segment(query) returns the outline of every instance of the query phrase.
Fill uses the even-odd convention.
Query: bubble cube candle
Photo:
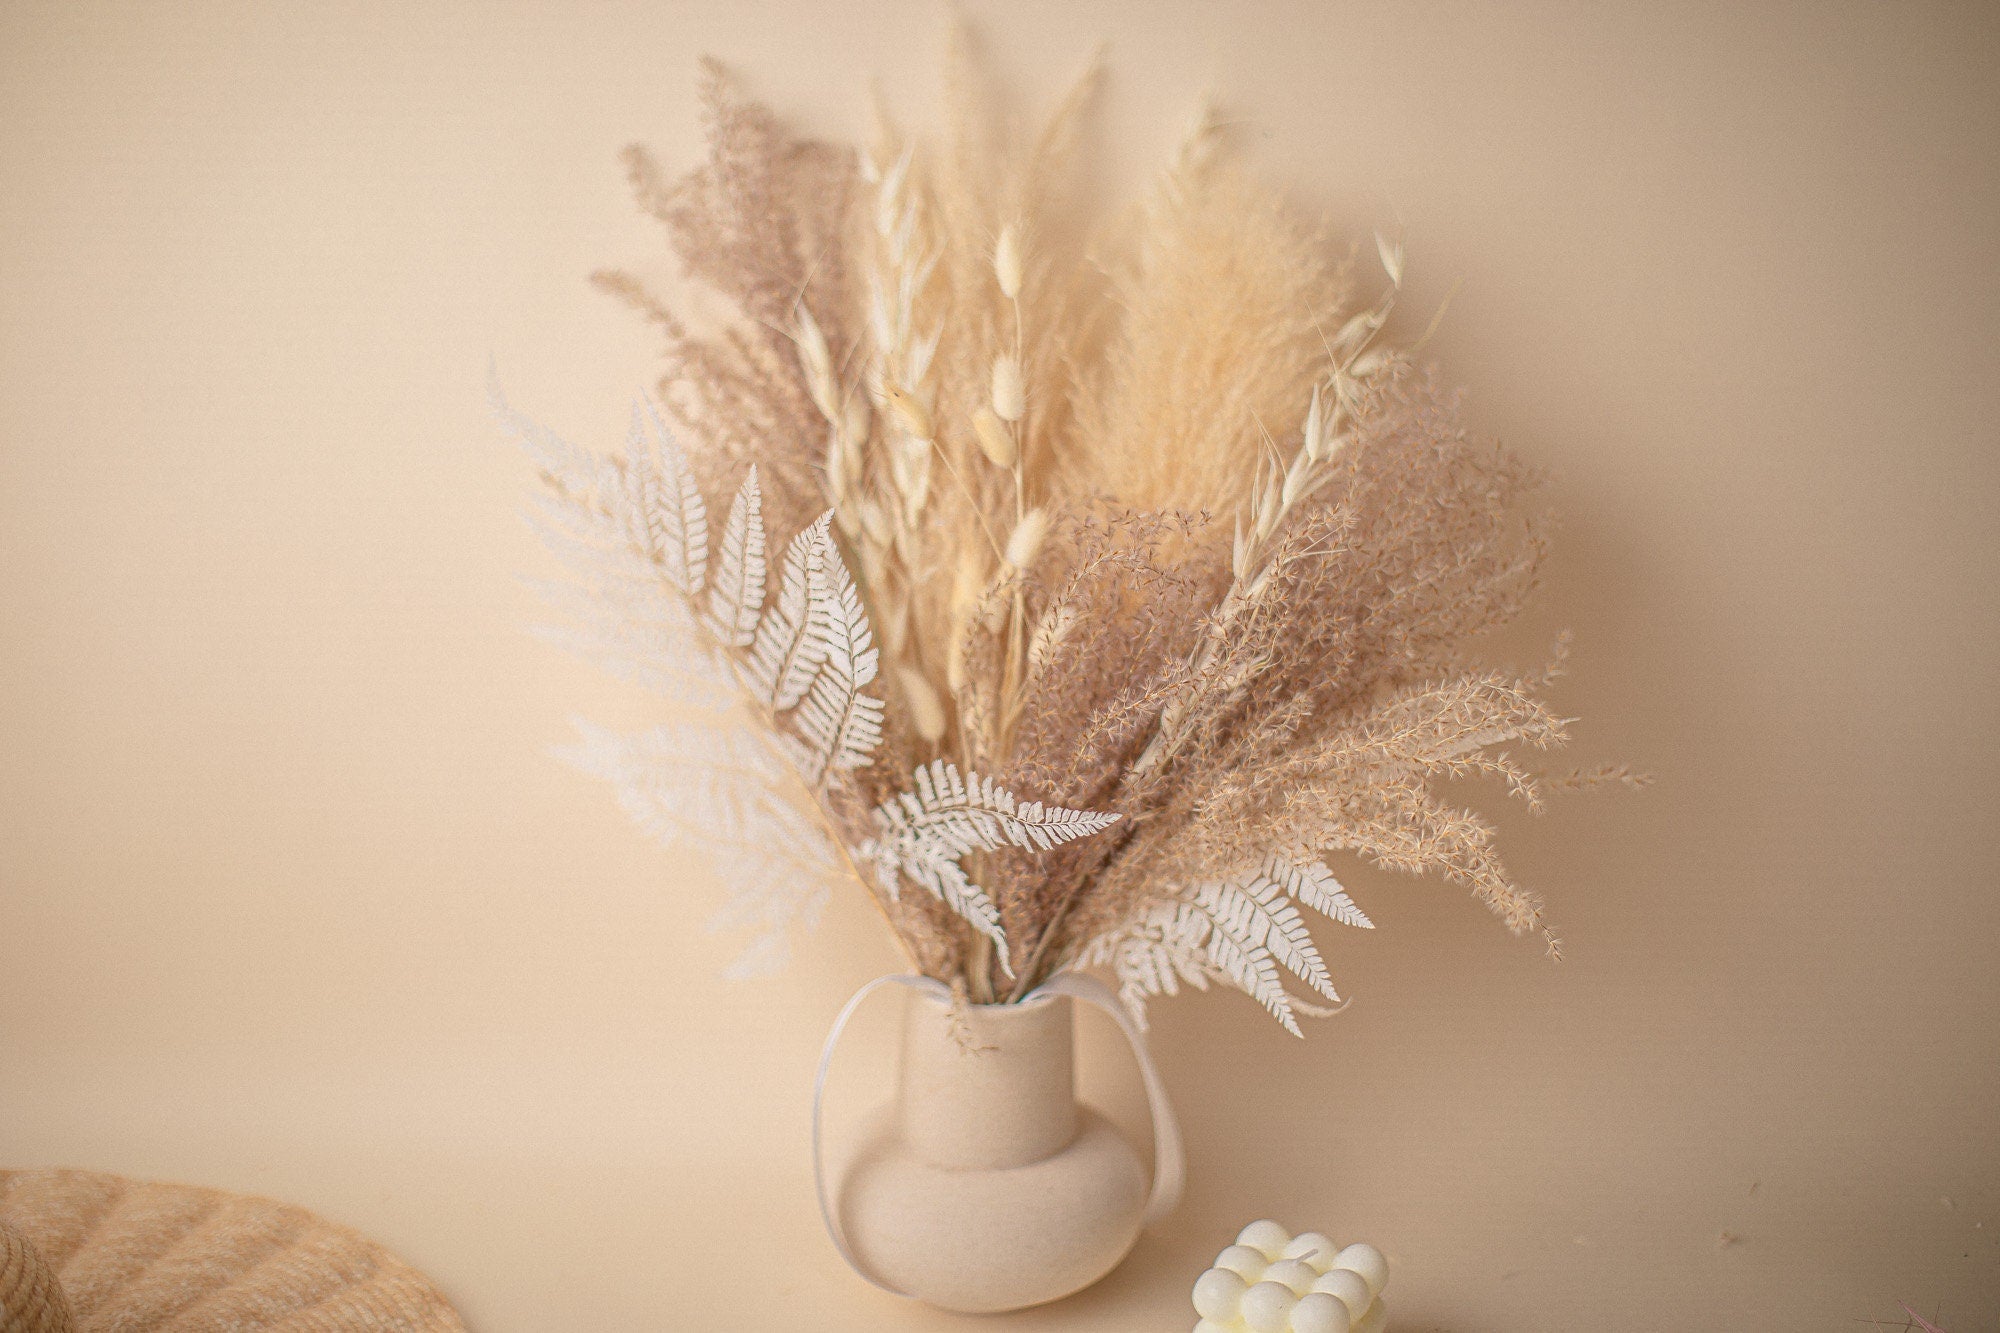
[[[1388,1278],[1388,1261],[1379,1249],[1363,1242],[1341,1247],[1320,1232],[1305,1232],[1295,1236],[1273,1220],[1251,1222],[1196,1281],[1191,1299],[1200,1318],[1192,1333],[1380,1333],[1387,1328],[1387,1308],[1381,1296]]]

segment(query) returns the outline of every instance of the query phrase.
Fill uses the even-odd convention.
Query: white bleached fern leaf
[[[732,974],[767,970],[785,958],[792,929],[816,920],[832,882],[852,875],[821,801],[846,773],[869,764],[882,736],[884,703],[863,691],[879,673],[879,655],[860,595],[840,552],[829,511],[790,540],[771,594],[761,492],[754,466],[734,498],[712,559],[707,507],[679,446],[650,402],[635,408],[624,455],[612,460],[573,447],[508,407],[495,386],[492,402],[503,423],[534,458],[546,486],[533,518],[544,541],[577,581],[544,589],[569,613],[574,626],[553,632],[562,641],[712,717],[708,725],[674,724],[623,737],[587,726],[569,758],[613,783],[625,808],[640,825],[665,840],[699,846],[735,889],[715,923],[758,931]],[[893,900],[905,873],[1006,949],[996,907],[959,864],[966,852],[1009,846],[1041,851],[1103,828],[1116,817],[1020,802],[1006,790],[940,762],[915,771],[914,792],[887,801],[875,812],[875,835],[855,850]]]
[[[1301,866],[1279,857],[1272,857],[1262,871],[1263,875],[1277,882],[1296,900],[1342,924],[1371,930],[1374,924],[1355,903],[1323,863],[1314,862]]]
[[[750,678],[761,700],[780,712],[796,706],[812,683],[819,664],[817,640],[806,633],[809,559],[822,534],[816,524],[798,533],[788,547],[781,571],[777,595],[757,626],[747,664]]]
[[[729,973],[748,976],[780,963],[788,955],[792,930],[814,922],[840,869],[838,851],[822,828],[785,797],[783,762],[753,736],[735,727],[670,722],[632,735],[619,734],[578,721],[579,742],[559,753],[583,771],[611,783],[625,812],[643,829],[668,846],[690,846],[703,852],[733,887],[731,896],[710,920],[710,929],[751,929],[753,937]]]
[[[624,466],[627,535],[641,554],[666,572],[676,587],[692,600],[704,587],[709,550],[708,520],[705,504],[682,451],[650,402],[633,408]]]
[[[719,643],[726,649],[739,650],[752,646],[766,593],[766,542],[756,468],[752,465],[734,502],[725,525],[708,605],[708,622]]]
[[[1371,923],[1322,863],[1300,865],[1274,855],[1253,872],[1226,880],[1198,883],[1179,898],[1154,905],[1125,926],[1094,941],[1081,958],[1085,965],[1110,966],[1120,983],[1121,999],[1141,1022],[1146,998],[1177,993],[1181,980],[1203,989],[1209,980],[1222,980],[1255,998],[1293,1035],[1302,1035],[1295,1016],[1300,1006],[1283,984],[1287,972],[1330,1001],[1340,998],[1295,901],[1351,927],[1372,928]]]
[[[1020,801],[1003,787],[976,774],[962,775],[953,764],[940,759],[913,772],[914,789],[883,801],[875,810],[876,837],[858,849],[862,857],[874,864],[879,881],[893,899],[898,893],[902,874],[940,898],[995,943],[1004,970],[1008,967],[1008,950],[996,905],[962,868],[961,858],[969,853],[1011,847],[1040,852],[1101,830],[1119,819],[1116,815]]]
[[[728,664],[720,655],[700,650],[686,606],[677,598],[648,594],[643,587],[623,596],[601,584],[595,591],[573,582],[537,579],[529,583],[552,606],[565,614],[566,624],[537,627],[537,636],[583,658],[596,662],[615,677],[674,699],[704,713],[724,710],[736,705],[741,693]]]
[[[619,675],[698,709],[725,708],[739,696],[729,665],[696,630],[691,603],[682,588],[686,557],[668,566],[665,541],[656,539],[648,510],[662,498],[662,466],[684,476],[686,469],[670,436],[658,450],[645,440],[643,418],[636,408],[626,459],[605,457],[577,448],[510,407],[494,384],[489,394],[500,423],[534,460],[544,486],[533,502],[528,521],[572,579],[536,585],[565,614],[569,624],[542,629],[542,635]],[[671,522],[674,531],[706,530],[706,519],[696,495],[693,515],[677,513]],[[655,480],[633,482],[635,467]],[[656,524],[664,533],[669,521],[661,518]],[[675,485],[676,504],[686,493]],[[666,463],[648,462],[664,453]]]
[[[792,715],[802,741],[801,768],[812,782],[821,783],[831,770],[857,768],[867,763],[881,736],[882,702],[859,691],[876,676],[879,658],[859,595],[831,536],[830,510],[811,527],[816,539],[806,552],[806,602],[803,632],[812,642],[807,654],[818,662],[815,677]]]
[[[650,403],[635,407],[623,455],[610,459],[574,447],[510,408],[495,388],[492,402],[503,424],[533,457],[545,486],[531,517],[540,535],[575,581],[542,587],[570,623],[546,634],[709,718],[707,724],[677,723],[622,737],[588,726],[566,757],[613,784],[626,811],[644,828],[667,841],[698,846],[734,890],[712,924],[757,932],[731,973],[765,970],[784,959],[793,927],[813,923],[836,879],[852,878],[815,802],[819,782],[830,769],[859,766],[879,737],[880,702],[859,693],[876,665],[859,602],[824,518],[794,540],[780,595],[767,614],[767,545],[757,473],[752,467],[734,499],[713,559],[707,507],[681,449]],[[756,646],[761,639],[782,646],[785,691],[779,700],[758,685]],[[779,724],[777,733],[744,726],[744,704]],[[798,709],[809,698],[819,702],[809,718]]]
[[[1119,997],[1137,1024],[1146,1028],[1145,1002],[1149,997],[1178,995],[1182,981],[1199,991],[1207,991],[1210,981],[1218,978],[1203,949],[1211,927],[1208,919],[1191,904],[1168,902],[1151,906],[1121,928],[1098,937],[1083,952],[1078,962],[1083,966],[1110,966],[1120,983]]]

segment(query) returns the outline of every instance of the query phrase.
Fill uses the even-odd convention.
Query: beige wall
[[[613,153],[641,137],[678,163],[693,153],[692,59],[712,50],[802,123],[853,132],[870,69],[910,108],[927,105],[941,18],[931,3],[4,5],[0,31],[0,1165],[75,1164],[278,1194],[369,1230],[436,1275],[481,1330],[711,1328],[738,1301],[747,1327],[953,1328],[850,1280],[816,1230],[803,1137],[811,1060],[839,999],[893,958],[859,903],[835,908],[814,954],[766,985],[724,984],[725,944],[697,931],[719,885],[628,829],[606,792],[547,757],[573,714],[635,722],[650,706],[527,636],[540,611],[515,579],[547,570],[517,514],[529,481],[481,403],[489,353],[523,406],[579,438],[613,440],[652,360],[647,335],[582,282],[603,261],[655,262],[657,238],[629,209]],[[1239,996],[1162,1006],[1155,1043],[1186,1117],[1194,1180],[1185,1209],[1110,1282],[1074,1303],[984,1328],[1181,1329],[1187,1284],[1239,1224],[1262,1213],[1383,1244],[1404,1328],[1840,1330],[1915,1306],[1956,1333],[2000,1322],[2000,1029],[1995,578],[2000,404],[2000,24],[1981,6],[975,4],[1002,70],[1041,98],[1110,38],[1112,178],[1135,180],[1208,82],[1251,122],[1258,158],[1350,222],[1404,221],[1419,309],[1464,280],[1436,352],[1471,389],[1475,421],[1558,470],[1567,533],[1523,648],[1573,625],[1582,758],[1629,758],[1660,777],[1650,795],[1577,801],[1538,823],[1508,814],[1513,862],[1551,900],[1571,957],[1553,967],[1452,889],[1349,869],[1382,929],[1334,951],[1356,1005],[1297,1044]],[[1099,1032],[1090,1083],[1128,1116],[1137,1097]],[[884,1020],[858,1036],[854,1082],[883,1054]]]

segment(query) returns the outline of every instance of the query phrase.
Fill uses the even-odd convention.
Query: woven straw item
[[[74,1333],[73,1319],[57,1278],[25,1236],[0,1221],[0,1333]]]
[[[182,1333],[263,1330],[286,1333],[355,1333],[360,1330],[411,1330],[417,1333],[465,1333],[460,1317],[423,1276],[362,1236],[297,1207],[248,1196],[73,1170],[0,1171],[0,1333],[107,1333],[142,1330]],[[48,1291],[49,1275],[60,1281],[60,1292]]]

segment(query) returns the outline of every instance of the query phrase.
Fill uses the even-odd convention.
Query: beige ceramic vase
[[[972,1006],[953,1016],[947,999],[920,991],[905,1005],[898,1098],[881,1113],[839,1185],[836,1207],[856,1263],[877,1282],[940,1307],[965,1312],[1000,1312],[1057,1300],[1099,1280],[1122,1260],[1136,1241],[1147,1206],[1147,1177],[1140,1155],[1116,1127],[1074,1097],[1073,1001],[1066,995],[1040,995],[1020,1004]]]

